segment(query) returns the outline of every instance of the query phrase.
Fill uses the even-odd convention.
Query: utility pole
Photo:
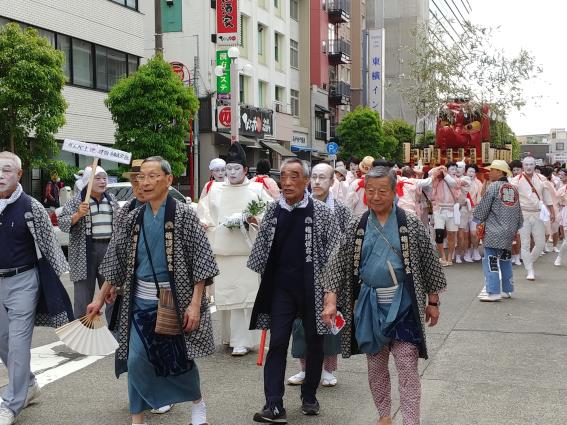
[[[161,4],[161,0],[155,0],[154,4],[155,24],[155,56],[163,56],[163,44],[162,23]]]

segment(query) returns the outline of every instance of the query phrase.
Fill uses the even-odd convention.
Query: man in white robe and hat
[[[259,286],[258,274],[245,267],[256,235],[258,223],[262,215],[261,208],[251,211],[251,202],[259,207],[272,201],[272,198],[261,183],[250,182],[246,176],[247,172],[246,154],[238,142],[230,147],[226,163],[227,182],[212,185],[206,197],[201,200],[198,210],[199,218],[206,229],[220,272],[215,279],[215,304],[219,311],[230,311],[230,333],[229,344],[233,348],[232,356],[243,356],[259,344],[259,331],[248,330],[253,305]]]

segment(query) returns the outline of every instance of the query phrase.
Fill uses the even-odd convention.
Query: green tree
[[[384,133],[387,140],[392,139],[389,143],[385,143],[385,146],[388,150],[386,157],[396,161],[401,161],[403,158],[403,143],[413,143],[415,136],[415,131],[413,126],[402,120],[395,119],[393,120],[384,120],[383,125]]]
[[[16,23],[10,23],[0,27],[0,151],[7,150],[18,153],[26,167],[30,165],[35,168],[43,168],[49,163],[49,159],[59,152],[54,135],[65,123],[65,112],[67,105],[62,94],[65,78],[62,69],[64,58],[63,54],[51,46],[46,38],[39,36],[37,30],[30,28],[23,30]]]
[[[434,145],[436,137],[434,132],[430,130],[426,130],[425,136],[421,133],[417,139],[416,145],[417,147],[422,149],[427,147],[430,145]]]
[[[384,134],[382,126],[382,122],[379,113],[367,107],[358,106],[355,110],[345,115],[338,125],[336,131],[339,144],[341,148],[340,152],[342,157],[347,158],[351,156],[357,156],[361,158],[369,155],[378,158],[384,156]]]
[[[192,88],[184,85],[177,74],[173,72],[170,65],[159,56],[153,58],[127,78],[122,78],[111,90],[105,102],[117,126],[115,134],[116,148],[131,152],[134,158],[144,158],[155,155],[160,155],[170,162],[174,176],[183,174],[187,160],[184,142],[189,133],[189,122],[198,110],[199,104]]]

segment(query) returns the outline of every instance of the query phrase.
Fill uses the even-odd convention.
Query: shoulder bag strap
[[[531,178],[528,178],[528,176],[524,174],[524,177],[525,179],[531,187],[533,192],[534,192],[540,201],[541,201],[539,194],[534,186],[531,181]]]
[[[157,293],[157,295],[158,300],[160,296],[160,290],[159,285],[155,271],[152,260],[150,252],[145,233],[144,224],[142,221],[142,236],[150,264],[152,271],[152,272]]]

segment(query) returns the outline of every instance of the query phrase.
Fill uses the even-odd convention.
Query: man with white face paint
[[[433,206],[433,211],[435,235],[435,240],[439,253],[442,266],[451,266],[456,244],[456,239],[458,228],[458,223],[460,223],[460,206],[463,187],[469,183],[463,178],[457,177],[457,167],[455,163],[449,163],[445,166],[437,167],[429,171],[429,174],[433,176],[432,189],[430,200]],[[447,236],[448,251],[446,255],[443,244],[446,231]]]
[[[482,258],[478,250],[479,242],[476,233],[477,226],[473,219],[474,210],[477,204],[480,202],[483,183],[477,177],[478,167],[474,164],[468,164],[465,170],[465,175],[469,183],[465,190],[466,199],[465,204],[461,207],[460,212],[461,217],[459,226],[458,237],[459,251],[458,258],[462,255],[464,261],[469,262],[480,261]]]
[[[321,163],[312,168],[310,181],[312,192],[311,197],[327,204],[334,214],[342,234],[345,231],[352,217],[350,210],[342,203],[336,199],[331,191],[331,185],[334,180],[334,170],[328,163]],[[321,385],[327,387],[334,387],[337,383],[337,378],[332,374],[337,368],[337,356],[341,351],[341,337],[339,333],[338,335],[324,335],[323,342],[324,359],[321,380]],[[304,383],[305,379],[305,362],[306,350],[305,333],[300,318],[294,324],[292,346],[292,356],[300,359],[301,367],[301,372],[290,377],[287,382],[291,385],[300,385]]]
[[[245,266],[251,251],[252,244],[257,234],[257,226],[263,214],[261,213],[254,217],[244,215],[250,202],[271,202],[272,198],[261,183],[249,181],[246,176],[247,170],[246,155],[240,144],[236,143],[229,148],[226,167],[227,182],[213,184],[207,196],[203,199],[197,212],[200,220],[206,227],[212,249],[220,271],[214,282],[215,304],[220,312],[226,311],[230,313],[230,336],[226,335],[233,350],[232,356],[243,356],[259,344],[259,332],[248,330],[251,314],[259,285],[258,275]]]
[[[61,326],[73,317],[70,301],[64,288],[59,280],[54,281],[48,277],[49,271],[58,277],[68,271],[68,265],[58,243],[52,226],[44,207],[36,200],[25,194],[19,182],[22,175],[21,159],[14,154],[9,152],[0,152],[0,241],[2,241],[2,254],[0,258],[0,359],[7,368],[8,383],[1,395],[0,414],[0,425],[12,425],[21,411],[39,396],[39,388],[34,375],[30,369],[30,353],[34,324],[39,325]],[[49,311],[54,307],[59,308],[59,304],[68,311],[59,310],[53,312]],[[41,311],[41,305],[47,306],[48,311]],[[49,313],[57,314],[52,317]]]
[[[526,280],[535,281],[534,263],[539,257],[545,245],[545,228],[544,219],[554,221],[554,214],[551,196],[545,185],[545,177],[540,174],[535,173],[536,164],[534,157],[527,157],[522,161],[523,169],[522,173],[512,179],[510,183],[518,188],[523,218],[523,225],[519,232],[521,240],[521,255],[527,274]],[[530,253],[531,240],[532,236],[534,240],[534,247]]]
[[[95,291],[95,284],[101,287],[106,279],[97,271],[106,253],[112,233],[114,215],[118,212],[119,206],[114,196],[106,191],[107,185],[107,173],[102,167],[96,166],[90,199],[85,199],[89,180],[93,171],[91,167],[86,168],[82,178],[82,190],[64,206],[58,220],[61,231],[70,233],[69,248],[70,278],[74,285],[74,311],[76,318],[85,315],[88,304],[92,301]],[[107,322],[110,323],[112,315],[112,305],[108,304],[105,311]]]
[[[203,199],[209,192],[212,186],[215,182],[222,183],[226,181],[226,163],[223,159],[219,158],[215,158],[210,161],[209,168],[211,175],[211,179],[205,185],[201,193],[200,199]]]

